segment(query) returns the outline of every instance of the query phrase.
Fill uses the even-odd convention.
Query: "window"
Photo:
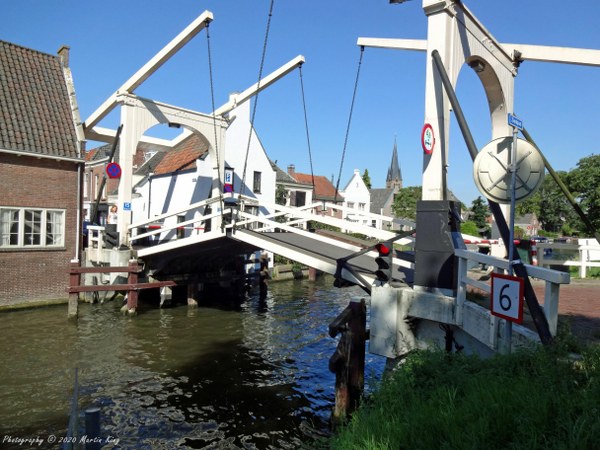
[[[292,206],[301,207],[306,205],[306,192],[298,191],[296,191],[295,205]]]
[[[252,215],[258,216],[259,214],[259,208],[256,206],[246,205],[244,208],[244,212],[245,212]],[[258,228],[261,224],[257,222],[252,222],[245,226],[251,230]]]
[[[64,219],[65,215],[65,210],[23,208],[0,207],[0,248],[23,247],[64,247],[65,223]]]
[[[255,171],[254,170],[253,185],[253,192],[256,193],[261,193],[261,172]]]
[[[354,202],[348,202],[347,205],[348,208],[350,209],[354,209]]]
[[[364,203],[359,203],[358,205],[358,209],[361,211],[365,211],[366,204]]]

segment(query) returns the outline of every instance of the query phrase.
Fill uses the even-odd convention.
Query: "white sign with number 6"
[[[523,317],[524,280],[518,277],[493,273],[491,283],[491,313],[494,315],[516,323],[522,323]]]

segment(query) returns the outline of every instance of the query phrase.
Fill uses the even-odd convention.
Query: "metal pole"
[[[513,266],[515,257],[514,234],[514,224],[516,204],[515,198],[516,192],[517,153],[518,129],[513,125],[513,141],[510,156],[510,163],[509,168],[511,175],[510,189],[511,195],[510,207],[509,230],[508,256],[509,262],[508,271],[508,275],[513,276]],[[512,322],[508,320],[504,320],[505,344],[506,346],[505,351],[506,355],[511,353],[512,337]]]
[[[551,344],[553,339],[550,331],[548,322],[543,310],[538,301],[528,276],[526,269],[521,261],[513,266],[516,274],[524,279],[525,283],[525,298],[541,342],[545,345]],[[476,158],[478,151],[463,113],[438,51],[434,50],[432,53],[433,60],[452,106],[454,112],[469,152],[473,160]],[[509,241],[509,230],[505,219],[499,206],[496,202],[489,201],[489,206],[498,226],[499,231],[504,241],[510,245],[514,246],[514,241]]]
[[[85,433],[86,437],[85,444],[85,450],[101,450],[100,423],[100,408],[96,407],[92,407],[85,410]]]

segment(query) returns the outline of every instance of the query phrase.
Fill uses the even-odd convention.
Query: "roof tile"
[[[65,79],[59,57],[33,50],[0,40],[0,108],[3,112],[0,124],[0,148],[55,156],[78,158],[78,143]]]

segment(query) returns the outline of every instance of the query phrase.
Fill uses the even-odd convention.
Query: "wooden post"
[[[317,275],[317,269],[313,268],[314,267],[309,267],[309,270],[308,275],[309,281],[316,281]]]
[[[366,310],[365,299],[351,301],[349,307],[352,312],[348,325],[352,341],[349,362],[348,360],[350,405],[349,412],[350,414],[357,409],[364,389],[365,348],[366,328]]]
[[[139,269],[138,263],[136,259],[130,259],[128,264],[129,270],[128,283],[130,286],[135,288],[138,283]],[[135,313],[137,308],[138,302],[138,292],[136,288],[128,290],[127,304],[127,308],[129,313]]]
[[[80,287],[81,274],[73,269],[80,269],[80,261],[76,259],[70,261],[70,287]],[[78,308],[79,292],[69,292],[68,309],[68,318],[76,318],[78,315]]]
[[[358,408],[364,387],[365,347],[365,342],[367,338],[366,323],[366,310],[365,299],[351,301],[349,305],[329,326],[329,335],[335,337],[340,331],[342,334],[336,351],[329,361],[329,370],[336,374],[335,393],[335,405],[332,412],[331,423],[333,428],[345,423],[349,415]]]
[[[329,367],[330,371],[336,374],[335,387],[335,402],[331,418],[331,425],[334,429],[346,422],[351,406],[351,398],[349,380],[349,366],[348,362],[351,351],[352,341],[350,333],[344,332],[341,337],[336,351],[329,361]]]

